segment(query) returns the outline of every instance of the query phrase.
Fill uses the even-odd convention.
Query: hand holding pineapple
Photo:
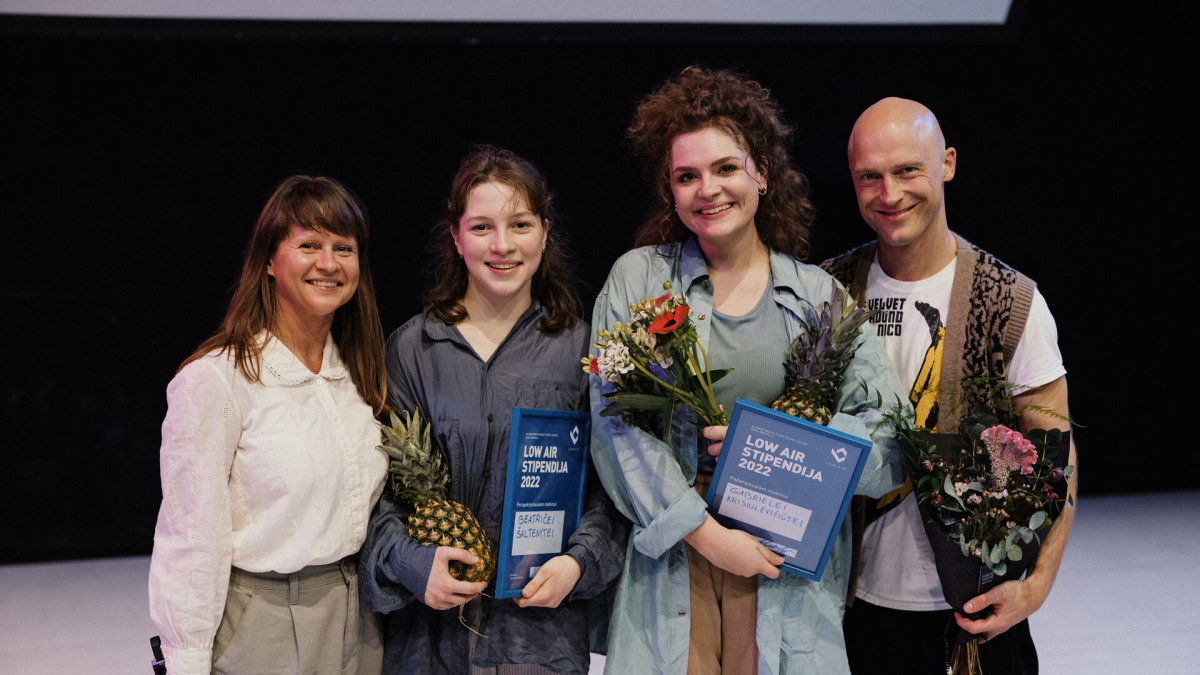
[[[453,576],[450,570],[450,561],[456,561],[468,567],[477,564],[478,558],[466,550],[447,546],[441,546],[436,549],[433,565],[426,586],[423,600],[426,605],[437,610],[451,609],[463,605],[476,597],[487,588],[487,582],[475,582],[461,581]]]
[[[385,439],[378,447],[390,456],[389,479],[394,498],[412,505],[413,511],[406,524],[409,535],[423,545],[439,547],[426,589],[426,598],[433,597],[437,604],[425,602],[434,609],[469,592],[472,598],[478,591],[470,592],[466,586],[455,585],[441,578],[443,571],[454,579],[466,582],[481,582],[484,588],[495,574],[495,561],[491,544],[477,519],[465,506],[448,498],[449,471],[440,451],[432,443],[429,425],[422,421],[419,411],[408,413],[404,422],[393,412],[390,416],[391,424],[382,427]],[[451,552],[461,550],[465,555]]]

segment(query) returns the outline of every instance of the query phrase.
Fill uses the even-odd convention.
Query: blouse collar
[[[259,340],[265,340],[261,354],[263,367],[282,383],[292,385],[305,383],[317,376],[327,380],[338,380],[348,376],[348,371],[340,357],[340,354],[331,334],[327,335],[323,349],[321,369],[319,373],[314,373],[280,341],[271,333],[263,333]]]

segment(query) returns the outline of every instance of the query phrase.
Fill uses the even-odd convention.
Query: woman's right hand
[[[710,456],[719,457],[729,426],[706,426],[701,429],[701,435],[711,443],[707,446],[707,451]]]
[[[478,562],[477,557],[465,550],[451,547],[442,546],[437,548],[432,568],[430,572],[425,591],[424,603],[435,610],[444,610],[463,605],[475,597],[486,588],[487,582],[468,582],[459,580],[450,575],[449,565],[450,561],[459,561],[471,566]]]
[[[701,526],[686,536],[685,540],[711,563],[731,573],[746,577],[762,574],[772,580],[779,576],[779,567],[785,559],[764,546],[752,535],[742,531],[725,528],[709,515]]]

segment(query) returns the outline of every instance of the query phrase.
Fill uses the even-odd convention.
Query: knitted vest
[[[955,234],[958,243],[955,273],[948,312],[943,322],[947,329],[941,369],[937,429],[953,434],[966,412],[984,402],[984,394],[980,392],[967,399],[968,406],[953,405],[962,398],[959,389],[964,375],[1003,377],[1022,334],[1030,311],[1036,285],[1032,280]],[[868,273],[875,257],[877,243],[872,241],[820,265],[847,287],[854,298],[864,298]]]
[[[1032,280],[955,234],[957,248],[955,273],[948,312],[943,322],[946,328],[941,369],[937,429],[951,434],[957,429],[966,410],[952,403],[961,399],[960,384],[964,375],[1002,377],[1024,330],[1036,286]],[[872,241],[820,265],[850,290],[853,298],[864,299],[869,270],[875,258],[877,243]],[[852,524],[852,561],[846,601],[848,606],[854,603],[861,556],[863,534],[866,524],[867,498],[857,495],[851,503],[850,516]],[[966,408],[985,402],[983,392],[974,392]]]

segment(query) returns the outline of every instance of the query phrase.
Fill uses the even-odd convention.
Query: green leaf
[[[622,414],[627,408],[618,403],[614,402],[602,409],[600,414],[604,417],[613,417]]]
[[[1008,548],[1007,555],[1008,560],[1015,562],[1022,560],[1023,556],[1023,550],[1018,546],[1012,546]]]
[[[1029,526],[1030,530],[1036,531],[1040,529],[1046,520],[1047,514],[1043,511],[1036,511],[1030,519]]]
[[[993,564],[998,563],[1004,559],[1007,547],[1003,541],[995,546],[990,552],[989,558]]]
[[[668,397],[658,395],[628,392],[614,392],[605,396],[609,399],[625,407],[638,410],[657,410],[670,400]]]
[[[943,492],[957,503],[958,507],[963,510],[966,508],[962,501],[956,493],[954,489],[953,483],[949,474],[947,474],[944,480],[943,487]]]
[[[710,374],[711,380],[714,384],[719,380],[727,375],[735,369],[732,368],[727,368],[723,369],[716,369],[710,370]]]

